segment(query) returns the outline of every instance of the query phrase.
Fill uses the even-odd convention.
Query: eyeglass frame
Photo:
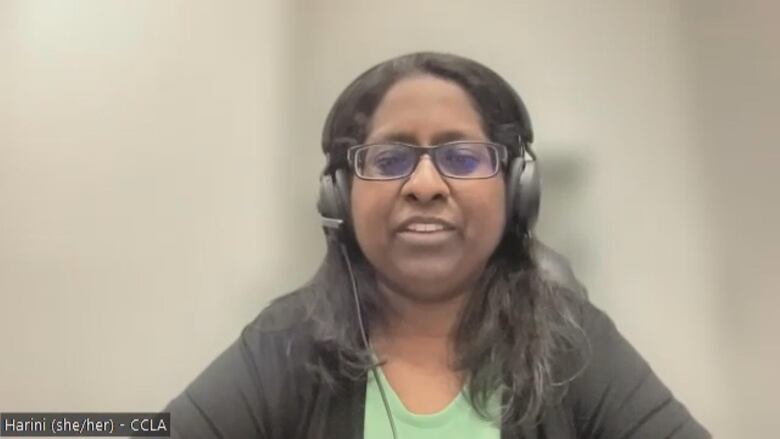
[[[506,167],[508,163],[508,149],[505,145],[489,141],[473,140],[457,140],[429,146],[421,146],[397,141],[377,142],[355,145],[347,149],[347,160],[350,168],[356,177],[363,180],[372,181],[390,181],[406,178],[413,174],[418,166],[423,155],[428,155],[437,171],[442,177],[467,180],[474,180],[491,178],[498,174],[501,169]],[[434,152],[441,148],[458,144],[475,144],[486,145],[494,148],[498,154],[498,165],[493,173],[487,176],[475,177],[461,177],[448,175],[441,170],[438,163],[433,157]],[[355,159],[358,151],[373,146],[380,146],[382,145],[395,145],[407,147],[416,150],[423,150],[424,152],[418,154],[414,165],[409,173],[398,177],[386,178],[367,178],[360,175],[357,171]]]

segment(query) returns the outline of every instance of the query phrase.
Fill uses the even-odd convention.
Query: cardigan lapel
[[[363,439],[366,386],[366,380],[364,376],[363,378],[345,384],[347,390],[337,393],[333,393],[327,398],[323,398],[324,403],[328,404],[329,407],[322,412],[327,413],[327,422],[325,422],[321,438],[326,439],[340,438],[347,439]]]

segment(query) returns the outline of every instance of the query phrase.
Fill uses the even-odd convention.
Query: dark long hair
[[[512,428],[541,420],[545,407],[561,400],[568,384],[584,367],[585,357],[580,354],[587,342],[578,319],[578,310],[585,298],[569,286],[550,278],[540,267],[536,254],[541,245],[523,224],[508,224],[509,229],[491,257],[474,292],[463,307],[454,333],[456,370],[465,372],[468,400],[479,415]],[[365,141],[373,112],[388,89],[399,80],[414,75],[431,75],[455,82],[466,91],[482,118],[483,127],[489,138],[508,147],[512,158],[520,152],[518,137],[531,142],[531,130],[522,103],[510,85],[493,71],[474,61],[454,55],[426,52],[401,56],[375,66],[354,80],[338,98],[329,114],[323,131],[322,146],[328,157],[326,172],[346,165],[345,148]],[[346,381],[360,379],[375,365],[361,338],[356,317],[357,311],[340,245],[346,246],[360,290],[360,309],[367,329],[383,319],[384,297],[379,291],[371,268],[352,235],[328,239],[327,253],[319,270],[307,286],[313,293],[313,300],[307,303],[307,313],[320,354],[312,357],[308,371],[336,390]],[[493,418],[487,408],[496,391],[502,396],[500,419]]]

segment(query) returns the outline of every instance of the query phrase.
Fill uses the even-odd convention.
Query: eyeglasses
[[[416,168],[422,155],[427,154],[431,157],[438,172],[445,177],[464,179],[479,179],[493,177],[507,161],[507,148],[499,144],[477,141],[454,141],[435,146],[426,147],[401,143],[380,143],[354,146],[348,149],[347,158],[357,177],[367,180],[390,180],[404,178],[410,175]]]

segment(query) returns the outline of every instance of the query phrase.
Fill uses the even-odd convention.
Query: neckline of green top
[[[411,412],[403,403],[388,381],[382,370],[381,366],[377,366],[376,370],[386,394],[390,408],[394,418],[413,426],[420,428],[435,428],[446,424],[464,413],[464,410],[470,410],[470,406],[465,398],[465,389],[462,389],[452,401],[444,408],[436,413],[426,414],[419,414]],[[369,376],[368,385],[375,385],[373,372]],[[378,361],[376,355],[372,353],[374,360]],[[375,391],[379,392],[378,387]]]

